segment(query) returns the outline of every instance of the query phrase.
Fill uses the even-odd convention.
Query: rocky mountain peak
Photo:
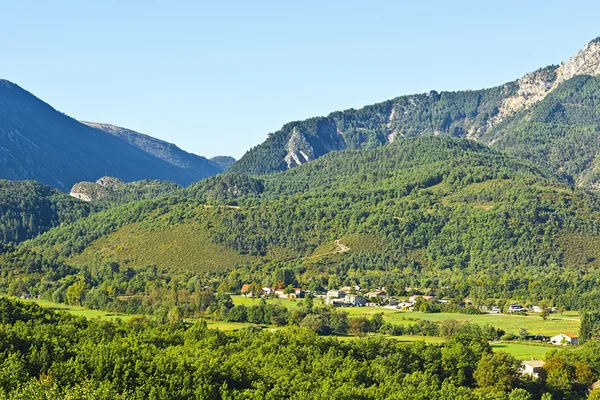
[[[557,78],[555,82],[555,86],[578,75],[600,75],[600,37],[588,43],[577,53],[557,69]]]
[[[297,166],[314,159],[314,150],[306,138],[297,127],[294,127],[291,135],[286,146],[287,154],[285,158],[288,168],[291,168]]]

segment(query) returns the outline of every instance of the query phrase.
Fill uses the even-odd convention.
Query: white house
[[[349,294],[351,295],[346,295],[344,299],[345,303],[355,306],[362,306],[367,304],[367,300],[362,297],[363,296]]]
[[[561,334],[551,337],[550,340],[551,343],[557,345],[565,345],[569,344],[576,345],[578,344],[578,338],[576,335],[570,334],[566,333],[568,334]]]
[[[533,358],[529,361],[523,361],[521,364],[521,373],[524,375],[530,375],[535,379],[539,378],[539,375],[543,366],[545,365],[545,361],[541,360],[534,360]]]
[[[520,312],[524,312],[527,310],[518,304],[510,304],[507,310],[507,312],[511,313]]]

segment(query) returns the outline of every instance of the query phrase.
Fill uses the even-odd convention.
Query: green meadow
[[[513,334],[519,334],[520,328],[525,328],[531,334],[539,334],[551,336],[563,333],[570,333],[577,334],[579,330],[579,317],[576,312],[566,312],[562,314],[551,314],[546,321],[536,314],[529,315],[491,314],[482,314],[476,315],[453,313],[433,313],[407,312],[385,307],[348,307],[343,309],[352,317],[364,316],[368,317],[381,312],[385,321],[395,324],[405,325],[412,324],[421,319],[437,322],[448,320],[454,320],[481,325],[487,324]],[[268,299],[267,302],[281,304],[291,309],[297,307],[304,300],[288,299]],[[242,304],[248,306],[258,303],[259,299],[248,298],[244,296],[232,296],[235,305]],[[315,298],[315,304],[319,304],[319,300]]]
[[[127,320],[131,319],[133,315],[120,314],[112,312],[98,310],[94,310],[79,306],[75,306],[39,299],[21,299],[21,301],[29,302],[33,302],[43,307],[58,311],[64,311],[77,316],[82,316],[88,318],[99,318],[105,320],[117,320],[115,319]]]

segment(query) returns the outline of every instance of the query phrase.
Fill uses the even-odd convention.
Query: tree
[[[322,317],[316,314],[309,314],[304,318],[300,324],[301,327],[304,327],[316,333],[322,334],[325,330],[325,325],[324,321]]]
[[[575,364],[575,377],[577,382],[588,387],[592,385],[595,381],[593,372],[588,364],[580,361]]]
[[[364,317],[353,318],[349,319],[349,325],[348,330],[352,335],[363,336],[369,331],[369,321]]]
[[[529,333],[527,329],[525,328],[520,328],[519,331],[519,338],[522,340],[526,340],[529,335]]]
[[[549,312],[545,307],[540,314],[540,316],[545,322],[549,316]]]
[[[532,396],[531,394],[524,389],[520,388],[515,388],[517,389],[514,389],[510,392],[508,400],[531,400]]]
[[[600,400],[600,389],[594,389],[589,395],[587,399],[590,400]]]
[[[487,354],[482,357],[477,366],[474,376],[478,386],[482,388],[491,388],[497,391],[501,391],[510,390],[519,373],[520,366],[520,362],[510,355],[503,352],[496,352],[498,353]]]
[[[554,357],[548,360],[542,369],[545,382],[548,388],[553,392],[559,395],[564,396],[569,394],[572,388],[572,382],[575,380],[571,369],[562,358]]]
[[[581,317],[580,327],[579,338],[580,343],[582,344],[600,335],[600,311],[584,311]]]
[[[83,279],[80,279],[67,288],[66,293],[67,303],[71,305],[81,305],[82,303],[88,288],[88,286]]]

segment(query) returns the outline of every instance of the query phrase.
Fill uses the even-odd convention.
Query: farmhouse
[[[409,302],[411,303],[415,303],[419,297],[425,300],[436,300],[436,298],[435,296],[419,295],[414,295],[409,297]]]
[[[545,361],[541,360],[534,360],[533,358],[529,361],[523,361],[521,364],[521,373],[524,375],[529,375],[536,379],[538,378],[542,368],[545,364]]]
[[[327,297],[330,298],[342,298],[345,296],[346,292],[343,290],[329,290],[327,293]]]
[[[387,297],[387,293],[384,291],[374,291],[366,293],[365,297],[368,298],[379,298],[383,299]]]
[[[346,303],[353,306],[362,306],[367,304],[367,300],[361,296],[357,295],[355,295],[349,294],[351,295],[346,295],[344,299],[345,303]]]
[[[245,295],[250,294],[251,294],[251,285],[249,284],[243,284],[241,288],[241,293]]]
[[[568,334],[561,334],[551,337],[550,340],[551,343],[557,345],[565,345],[569,344],[576,345],[578,344],[578,338],[576,335],[570,334],[566,333]]]

